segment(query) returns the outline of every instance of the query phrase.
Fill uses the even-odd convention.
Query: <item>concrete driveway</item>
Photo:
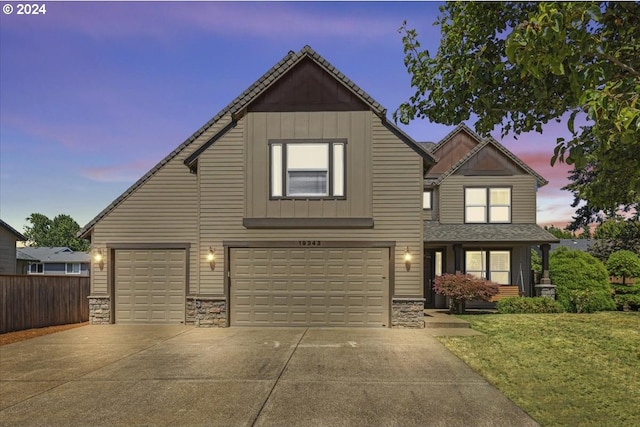
[[[94,426],[137,425],[276,426],[537,426],[534,421],[446,349],[424,330],[275,328],[271,329],[250,329],[240,328],[210,329],[179,326],[134,326],[113,325],[82,327],[6,346],[0,347],[0,425]]]

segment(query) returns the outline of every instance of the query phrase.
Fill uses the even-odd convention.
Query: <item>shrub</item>
[[[638,311],[640,308],[640,295],[630,294],[621,294],[619,295],[615,295],[614,300],[618,310],[623,311]]]
[[[626,278],[639,277],[640,275],[640,257],[634,253],[628,250],[621,250],[611,254],[606,263],[606,267],[610,275],[617,276],[621,276],[623,279],[623,285],[625,284]]]
[[[611,296],[611,290],[608,273],[602,262],[587,253],[575,250],[570,250],[566,248],[558,248],[550,254],[550,277],[552,282],[556,287],[557,299],[567,312],[589,312],[611,310],[615,311],[616,307]]]
[[[631,285],[628,284],[626,285],[615,283],[611,283],[611,286],[616,295],[623,294],[635,294],[640,295],[640,283],[638,283]]]
[[[496,305],[498,312],[502,314],[535,313],[559,313],[564,311],[562,306],[559,302],[547,297],[535,297],[531,298],[527,297],[509,297],[499,300]]]
[[[446,296],[450,298],[450,312],[464,312],[464,306],[466,301],[477,299],[485,301],[489,301],[491,297],[498,293],[498,285],[486,279],[478,278],[468,274],[444,274],[435,278],[434,283],[434,289],[436,293]]]

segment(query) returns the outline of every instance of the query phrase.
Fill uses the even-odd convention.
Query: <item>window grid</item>
[[[486,278],[501,285],[508,285],[511,281],[511,253],[507,250],[494,250],[490,251],[482,250],[467,250],[465,253],[465,272],[479,278]]]
[[[511,223],[511,188],[507,187],[465,187],[465,223]]]

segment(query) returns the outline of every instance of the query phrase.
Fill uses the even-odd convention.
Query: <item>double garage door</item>
[[[230,253],[230,324],[236,326],[383,326],[388,325],[389,275],[389,248],[231,248]]]
[[[389,248],[231,248],[229,254],[230,325],[238,326],[387,326],[389,317]],[[115,250],[115,319],[117,323],[168,323],[179,324],[185,322],[186,253],[184,249],[148,249],[122,250]]]
[[[115,250],[115,319],[117,323],[168,323],[179,324],[185,321],[186,258],[186,251],[182,249],[160,250]]]

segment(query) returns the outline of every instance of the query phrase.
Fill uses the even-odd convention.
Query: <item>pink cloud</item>
[[[92,180],[100,182],[124,182],[133,183],[153,167],[155,163],[149,160],[140,160],[129,163],[111,166],[97,167],[86,168],[81,172],[83,176]]]

